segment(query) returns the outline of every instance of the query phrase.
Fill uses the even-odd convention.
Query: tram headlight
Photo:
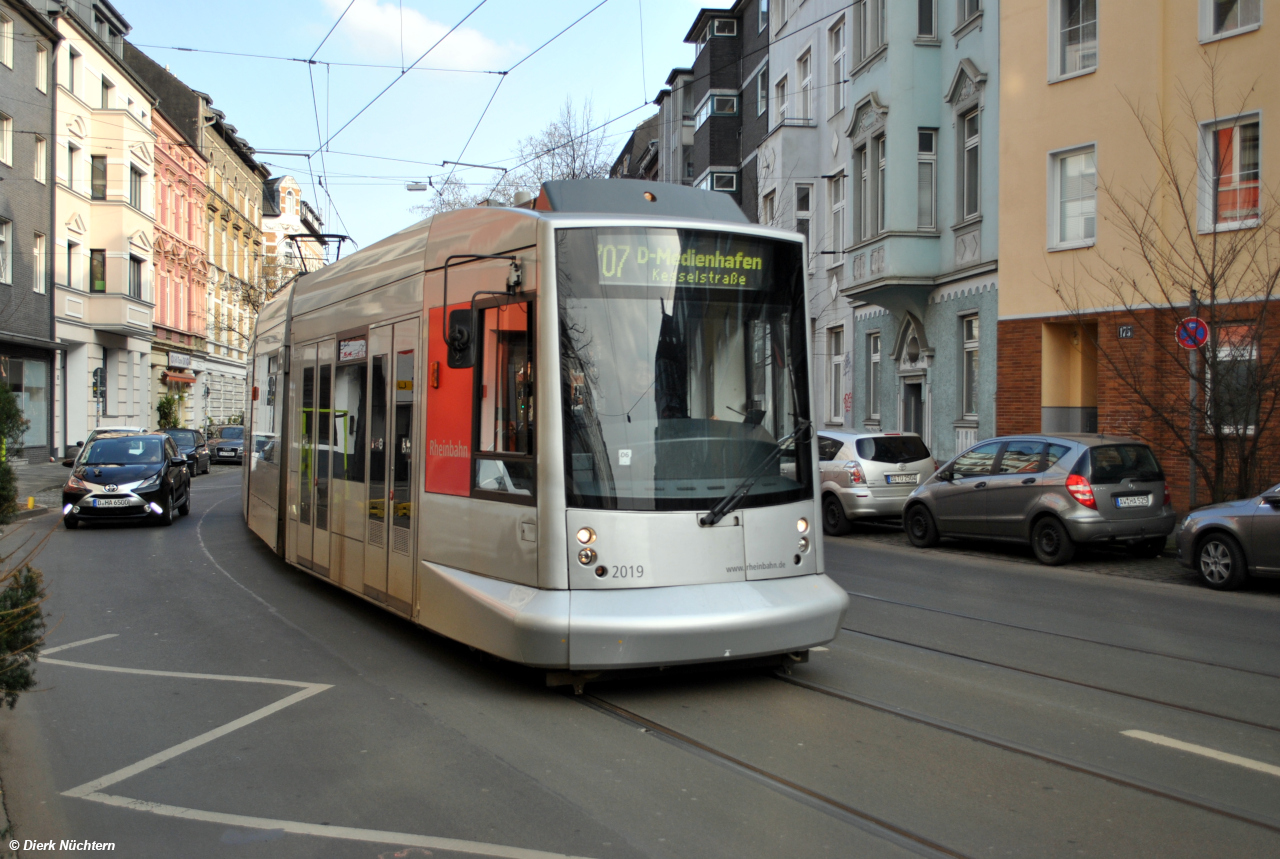
[[[801,518],[797,520],[796,526],[799,533],[804,534],[808,532],[809,528],[809,524],[806,518]]]
[[[810,540],[806,537],[801,537],[798,542],[798,547],[800,552],[805,553],[809,550],[810,544]]]
[[[577,557],[580,563],[585,566],[590,565],[595,562],[597,555],[593,549],[585,548],[580,550]]]
[[[576,537],[579,542],[584,545],[588,545],[594,542],[596,538],[594,530],[588,527],[582,527],[577,532]]]

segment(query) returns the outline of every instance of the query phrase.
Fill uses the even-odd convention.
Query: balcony
[[[58,285],[56,292],[56,314],[58,318],[84,325],[96,330],[134,337],[143,336],[148,338],[152,337],[152,305],[139,299],[120,293],[88,293]]]

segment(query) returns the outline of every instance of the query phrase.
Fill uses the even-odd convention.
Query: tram
[[[510,661],[567,673],[793,655],[835,638],[848,605],[848,595],[825,575],[812,441],[804,251],[799,235],[750,224],[726,194],[633,180],[547,182],[529,208],[474,208],[436,215],[318,271],[301,276],[261,309],[253,337],[243,509],[249,528],[287,562],[447,637]]]

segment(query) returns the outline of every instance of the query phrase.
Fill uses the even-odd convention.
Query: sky
[[[545,128],[570,98],[577,108],[589,103],[596,123],[618,118],[604,129],[611,154],[618,153],[633,128],[657,109],[651,105],[672,68],[692,65],[694,47],[682,41],[700,7],[728,7],[732,0],[609,0],[528,60],[525,56],[596,6],[601,0],[290,0],[226,0],[218,4],[144,0],[112,0],[133,28],[129,40],[196,90],[208,93],[275,176],[294,175],[331,232],[346,233],[363,247],[420,219],[410,208],[432,192],[409,192],[406,182],[443,179],[454,168],[458,179],[486,187],[501,174],[491,169],[441,167],[445,160],[514,167],[516,142]],[[466,20],[409,72],[401,73],[466,16]],[[341,127],[393,80],[388,92],[340,132]],[[216,52],[318,60],[317,64],[212,53]],[[322,157],[315,154],[322,138],[330,140]]]

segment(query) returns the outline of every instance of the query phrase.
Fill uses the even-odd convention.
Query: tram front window
[[[649,228],[564,229],[557,234],[557,268],[567,503],[572,507],[662,511],[708,509],[756,472],[761,472],[741,505],[748,508],[812,498],[812,469],[795,467],[809,460],[808,441],[792,444],[786,439],[809,415],[803,276],[799,244],[719,232]]]

